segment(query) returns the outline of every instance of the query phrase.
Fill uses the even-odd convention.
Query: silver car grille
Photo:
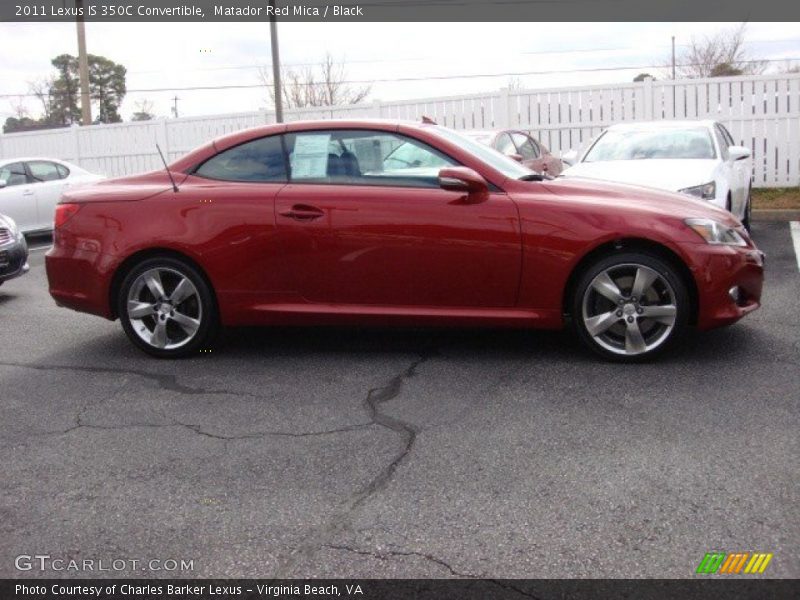
[[[9,229],[5,228],[0,228],[0,246],[11,241],[15,238],[14,237]]]

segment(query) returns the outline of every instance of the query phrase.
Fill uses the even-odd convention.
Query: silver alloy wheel
[[[674,291],[667,279],[652,268],[639,264],[619,264],[605,269],[594,278],[584,293],[582,304],[583,324],[596,343],[605,349],[616,354],[632,356],[647,353],[664,343],[674,328],[677,317],[677,308]]]
[[[160,267],[146,270],[136,278],[129,289],[126,306],[127,314],[131,327],[143,341],[154,348],[165,350],[174,350],[187,344],[195,337],[201,325],[203,313],[202,303],[197,289],[190,279],[175,269]]]

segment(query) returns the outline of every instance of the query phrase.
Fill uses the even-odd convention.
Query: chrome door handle
[[[279,212],[281,216],[301,221],[307,221],[316,219],[322,217],[325,213],[320,209],[312,206],[300,204],[295,204],[291,209]]]
[[[34,194],[35,193],[31,190],[24,190],[22,195],[26,196],[30,196]]]

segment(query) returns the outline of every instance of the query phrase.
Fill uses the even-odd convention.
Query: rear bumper
[[[743,248],[724,246],[714,246],[705,244],[693,247],[693,254],[696,260],[692,268],[698,291],[698,309],[697,328],[702,329],[710,329],[731,324],[760,307],[761,296],[764,277],[764,254],[755,248]],[[732,289],[737,293],[732,296]]]
[[[118,259],[86,248],[63,246],[56,243],[45,257],[45,261],[50,293],[58,305],[111,319],[114,317],[110,304],[110,286],[114,271],[118,264]]]
[[[0,282],[2,282],[22,275],[28,272],[29,268],[27,260],[28,258],[28,250],[26,241],[23,237],[20,241],[0,246]]]

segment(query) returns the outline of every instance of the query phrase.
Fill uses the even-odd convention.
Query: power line
[[[649,65],[636,65],[574,69],[563,69],[536,71],[465,74],[449,75],[437,75],[417,77],[385,78],[354,80],[342,80],[340,84],[406,83],[410,82],[509,77],[597,72],[604,72],[664,68],[664,64],[653,64]],[[263,82],[255,84],[241,84],[194,86],[179,86],[155,88],[129,89],[126,93],[145,93],[228,90],[266,88],[272,86]],[[782,62],[800,60],[800,56],[794,57],[784,57],[773,59],[737,61],[737,64],[750,64]],[[10,94],[0,94],[0,98],[12,98],[37,97],[33,93]],[[702,66],[702,63],[682,63],[675,66],[679,68]],[[309,86],[318,84],[312,83],[299,82],[295,85]],[[51,92],[51,95],[62,95],[66,92]]]
[[[580,48],[568,50],[550,50],[524,51],[518,54],[527,56],[542,55],[558,55],[636,50],[641,50],[640,47],[627,46],[629,47],[597,48]],[[377,64],[427,61],[434,60],[441,57],[425,57],[392,58],[374,59],[349,59],[345,61],[347,65],[360,64]],[[186,69],[182,68],[181,71],[202,72],[208,72],[232,70],[250,70],[268,68],[267,62],[261,63],[208,67],[201,67]],[[744,44],[763,44],[800,42],[798,38],[791,39],[745,41]],[[311,62],[283,63],[283,67],[311,67],[319,65],[319,61]],[[138,74],[161,73],[163,69],[142,70],[128,71],[132,75]],[[666,49],[672,46],[652,46],[651,49]],[[676,47],[690,47],[690,44],[676,44]]]

